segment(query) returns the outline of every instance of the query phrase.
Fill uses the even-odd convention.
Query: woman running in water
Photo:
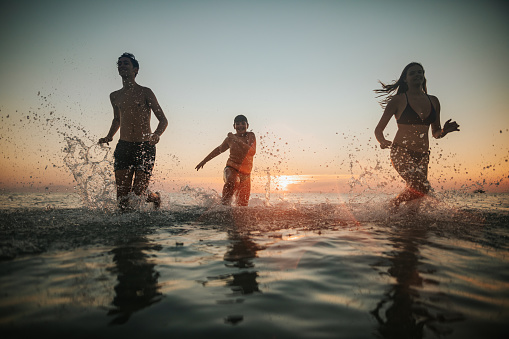
[[[375,135],[382,149],[391,148],[391,160],[394,167],[407,184],[406,189],[390,202],[392,211],[396,210],[401,203],[413,200],[425,196],[430,190],[430,185],[427,178],[429,158],[429,140],[428,133],[431,127],[432,137],[441,138],[453,131],[459,131],[459,126],[455,121],[447,120],[442,129],[440,121],[440,103],[437,97],[427,94],[426,80],[422,65],[413,61],[404,68],[399,79],[390,84],[385,84],[381,82],[382,88],[374,91],[384,98],[379,102],[385,110],[375,130]],[[398,129],[393,141],[386,140],[383,132],[393,115],[396,120]]]

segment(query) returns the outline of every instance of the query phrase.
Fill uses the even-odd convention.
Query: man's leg
[[[141,196],[146,194],[146,191],[148,187],[151,175],[139,170],[138,170],[135,173],[133,188],[133,191],[136,195]]]
[[[151,176],[155,161],[156,151],[156,147],[146,142],[141,143],[136,151],[135,158],[135,166],[136,168],[133,189],[134,193],[138,196],[145,198],[147,202],[154,203],[155,210],[159,208],[161,203],[160,194],[158,193],[152,193],[147,190],[150,182]]]
[[[238,172],[230,167],[226,167],[224,170],[224,179],[225,183],[223,188],[222,197],[222,204],[225,205],[230,205],[235,191],[238,185],[239,177]]]
[[[131,191],[132,187],[132,182],[134,171],[130,169],[125,170],[116,170],[115,175],[117,190],[117,197],[118,205],[121,210],[128,208],[129,203],[128,199],[128,195]]]
[[[156,193],[148,192],[147,189],[150,181],[151,175],[143,171],[138,170],[135,172],[135,176],[133,188],[134,193],[139,196],[146,196],[146,202],[150,202],[154,203],[155,210],[160,207],[161,201],[160,195],[157,191]]]

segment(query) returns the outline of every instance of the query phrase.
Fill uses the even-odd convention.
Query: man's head
[[[134,55],[130,53],[125,52],[119,57],[117,62],[117,66],[120,72],[121,68],[125,67],[130,65],[132,68],[135,75],[135,78],[138,73],[139,69],[139,64]]]

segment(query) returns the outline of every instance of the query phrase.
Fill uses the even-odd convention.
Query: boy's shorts
[[[250,174],[246,174],[242,173],[236,169],[230,166],[226,166],[223,171],[223,179],[226,184],[227,180],[227,176],[226,172],[228,168],[229,169],[233,171],[237,174],[236,179],[237,183],[240,183],[250,179]]]
[[[119,140],[114,152],[114,170],[128,170],[132,169],[136,171],[142,171],[151,176],[154,165],[156,152],[156,145],[151,145],[148,141],[142,142],[130,142],[122,140]]]

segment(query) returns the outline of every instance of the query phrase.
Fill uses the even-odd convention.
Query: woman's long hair
[[[386,84],[380,81],[378,82],[382,85],[382,89],[375,89],[374,92],[380,95],[375,96],[378,98],[383,97],[379,102],[383,109],[387,104],[394,96],[408,91],[408,85],[405,81],[407,74],[409,68],[413,66],[420,66],[424,70],[423,66],[419,63],[415,62],[411,62],[404,68],[398,80],[393,82],[389,84]],[[427,93],[426,78],[424,77],[423,85],[423,89],[425,93]]]

